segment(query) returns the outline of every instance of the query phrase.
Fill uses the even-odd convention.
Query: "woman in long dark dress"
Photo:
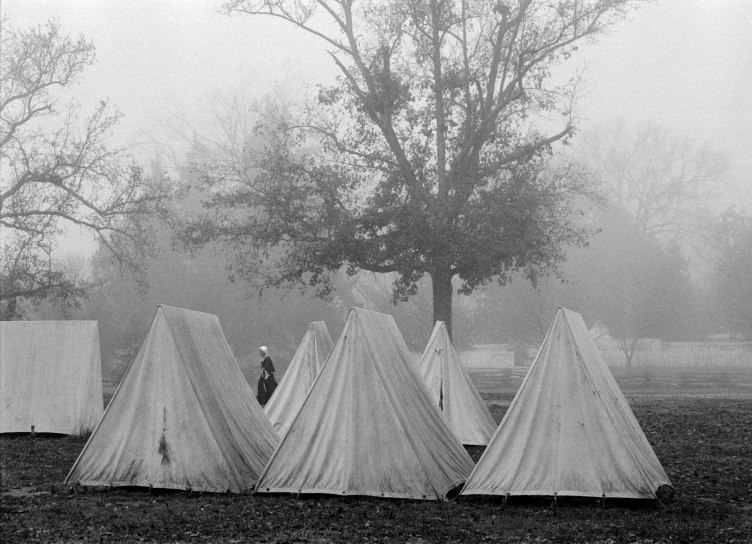
[[[275,369],[271,358],[268,354],[268,348],[262,345],[259,349],[259,353],[262,357],[261,366],[261,374],[258,383],[257,399],[262,406],[266,404],[274,391],[277,385],[274,375]]]

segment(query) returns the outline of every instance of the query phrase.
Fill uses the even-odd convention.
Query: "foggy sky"
[[[97,102],[107,99],[126,115],[118,128],[117,144],[133,146],[144,139],[143,133],[160,124],[168,111],[196,112],[213,92],[243,88],[253,95],[267,93],[277,81],[286,80],[293,85],[329,81],[337,71],[323,44],[303,32],[271,19],[245,16],[226,17],[218,12],[219,0],[130,0],[126,2],[83,0],[2,0],[2,13],[18,29],[57,17],[65,33],[80,34],[93,41],[97,50],[97,65],[88,69],[71,93],[82,103],[84,115]],[[650,121],[725,153],[732,163],[730,193],[725,201],[752,210],[752,3],[748,0],[665,0],[635,11],[597,44],[581,48],[572,67],[584,68],[589,93],[578,105],[583,129],[619,118],[630,126]]]

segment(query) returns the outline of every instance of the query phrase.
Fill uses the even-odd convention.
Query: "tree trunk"
[[[436,164],[437,170],[438,200],[443,204],[448,197],[449,189],[446,177],[446,134],[447,130],[444,107],[441,44],[442,39],[440,30],[441,8],[436,0],[431,0],[432,21],[433,69],[435,103],[437,160]]]
[[[452,297],[453,293],[452,284],[452,278],[449,269],[435,272],[431,274],[433,295],[433,325],[438,321],[444,321],[448,334],[451,341],[452,335]]]

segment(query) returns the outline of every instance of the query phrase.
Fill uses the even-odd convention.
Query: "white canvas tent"
[[[103,414],[102,377],[98,325],[97,321],[0,321],[0,433],[35,432],[80,435],[92,430]]]
[[[462,494],[603,497],[654,499],[659,488],[671,484],[588,331],[580,314],[560,307],[536,358],[499,427],[464,488]]]
[[[257,488],[258,492],[319,493],[418,499],[442,499],[465,480],[473,466],[472,460],[454,436],[422,383],[408,349],[391,316],[353,307],[337,341],[295,419],[261,475]]]
[[[166,306],[159,306],[148,333],[134,361],[126,373],[100,422],[66,478],[66,483],[88,485],[138,486],[218,492],[250,490],[277,443],[278,438],[242,374],[222,331],[218,318],[213,315]]]
[[[451,343],[444,322],[438,321],[435,325],[433,332],[418,364],[418,369],[431,396],[444,415],[451,429],[462,444],[469,445],[487,445],[496,429],[496,425],[489,411],[471,380],[463,364]]]
[[[331,350],[333,343],[324,321],[311,322],[284,376],[269,401],[264,408],[265,413],[279,435],[286,433]]]

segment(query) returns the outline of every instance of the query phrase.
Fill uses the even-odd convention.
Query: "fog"
[[[257,98],[279,86],[301,95],[318,83],[331,81],[338,71],[323,45],[312,37],[268,18],[228,17],[218,12],[218,2],[141,0],[126,2],[103,2],[95,0],[3,0],[2,13],[17,29],[40,24],[57,17],[66,32],[92,40],[97,48],[97,62],[71,90],[71,96],[82,104],[84,113],[91,105],[107,99],[125,115],[112,142],[126,147],[143,162],[154,156],[154,143],[169,145],[167,126],[178,117],[200,130],[213,109],[212,96],[238,94]],[[712,205],[719,211],[733,205],[752,211],[752,98],[752,3],[745,0],[667,0],[643,6],[596,43],[583,46],[564,69],[571,71],[584,70],[587,91],[577,106],[580,134],[622,123],[631,128],[650,123],[678,138],[685,137],[724,156],[729,162],[725,186]],[[90,234],[72,232],[61,245],[63,253],[91,253],[95,247]]]
[[[144,142],[144,134],[164,122],[167,111],[181,111],[196,118],[208,96],[217,91],[242,89],[261,96],[283,80],[290,86],[330,81],[337,71],[323,44],[304,33],[268,18],[227,17],[217,11],[217,1],[184,1],[136,0],[122,4],[90,0],[4,0],[2,10],[15,26],[37,25],[52,17],[59,18],[63,28],[73,34],[82,34],[96,44],[98,60],[75,88],[75,95],[84,105],[107,98],[126,115],[116,137],[132,147]],[[588,91],[578,107],[582,129],[621,118],[633,123],[649,121],[706,143],[727,154],[733,164],[731,178],[735,185],[727,200],[751,205],[752,137],[748,128],[752,123],[752,31],[752,4],[744,0],[664,0],[639,8],[597,43],[582,48],[572,61],[575,69],[584,68]]]

